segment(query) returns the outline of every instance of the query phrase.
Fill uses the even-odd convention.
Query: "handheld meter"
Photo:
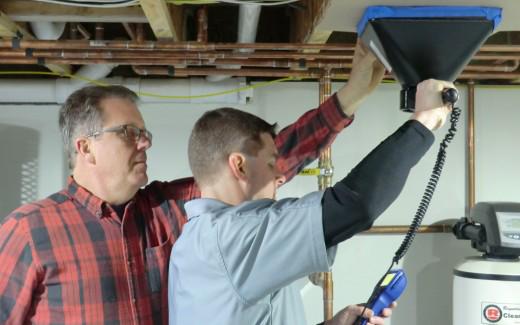
[[[394,270],[391,270],[387,273],[378,286],[374,291],[368,303],[367,308],[373,309],[374,315],[380,315],[383,309],[390,306],[392,302],[396,300],[402,293],[405,289],[407,284],[407,279],[405,274],[402,269],[398,269]],[[362,319],[361,323],[357,323],[355,324],[366,325],[367,321],[366,319]]]

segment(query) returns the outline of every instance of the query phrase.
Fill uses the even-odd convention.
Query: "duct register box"
[[[385,66],[387,70],[391,71],[402,86],[400,106],[401,110],[409,112],[414,111],[416,85],[421,81],[432,78],[441,80],[454,81],[473,56],[501,21],[501,9],[489,7],[438,6],[395,7],[389,6],[373,6],[367,8],[357,27],[358,34],[362,40]]]
[[[445,6],[401,7],[373,6],[368,7],[358,26],[358,34],[362,40],[402,85],[400,108],[404,111],[414,111],[416,86],[422,81],[430,78],[453,81],[501,21],[501,8]],[[487,223],[483,233],[495,235],[487,237],[488,243],[497,243],[497,238],[504,239],[496,246],[492,256],[486,248],[486,255],[476,262],[464,262],[455,272],[456,276],[463,274],[462,284],[456,281],[454,287],[453,325],[496,324],[520,324],[520,276],[516,276],[511,269],[519,269],[518,257],[516,249],[520,247],[520,227],[520,205],[514,209],[515,214],[504,218],[500,215],[482,217],[482,222],[492,220],[496,221]],[[392,267],[402,258],[410,246],[415,234],[415,230],[409,232],[393,259]],[[456,95],[444,91],[438,95],[452,104],[456,101]],[[474,230],[471,234],[477,233],[475,247],[492,247],[481,242],[483,234]],[[420,224],[425,214],[419,214],[414,218],[411,229]],[[513,241],[514,253],[504,247],[503,243]],[[378,301],[377,285],[369,301]],[[425,195],[422,200],[429,202],[431,196]],[[496,236],[496,225],[502,237]],[[443,143],[451,139],[448,133]],[[443,157],[442,145],[438,157]],[[442,165],[434,180],[439,178]],[[499,323],[502,318],[509,322]],[[504,262],[504,257],[504,251],[508,259]],[[515,285],[513,290],[507,289]],[[474,228],[464,227],[469,230]]]

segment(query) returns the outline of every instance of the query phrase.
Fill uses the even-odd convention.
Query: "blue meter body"
[[[390,306],[393,301],[396,301],[405,289],[407,284],[407,279],[405,274],[402,269],[398,269],[389,271],[376,289],[368,303],[367,307],[373,310],[374,315],[380,315],[383,309]],[[360,325],[367,325],[367,320],[363,319]]]

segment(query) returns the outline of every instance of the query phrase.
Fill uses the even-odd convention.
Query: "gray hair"
[[[135,104],[138,102],[138,96],[132,91],[125,87],[117,85],[111,86],[88,86],[75,91],[66,100],[62,106],[59,113],[59,125],[64,145],[65,150],[67,154],[70,168],[74,168],[75,159],[77,153],[75,148],[74,141],[78,136],[90,134],[97,131],[102,127],[103,121],[103,115],[101,103],[105,99],[114,97],[128,100]]]

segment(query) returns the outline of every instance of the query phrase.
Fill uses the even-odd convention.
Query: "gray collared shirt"
[[[213,199],[199,199],[188,202],[185,206],[189,220],[174,246],[170,260],[168,292],[169,296],[169,325],[251,325],[306,324],[302,301],[299,292],[292,283],[296,280],[311,273],[329,270],[329,262],[325,245],[322,224],[321,192],[314,192],[298,199],[284,199],[277,201],[266,199],[246,202],[237,206],[231,206]]]

